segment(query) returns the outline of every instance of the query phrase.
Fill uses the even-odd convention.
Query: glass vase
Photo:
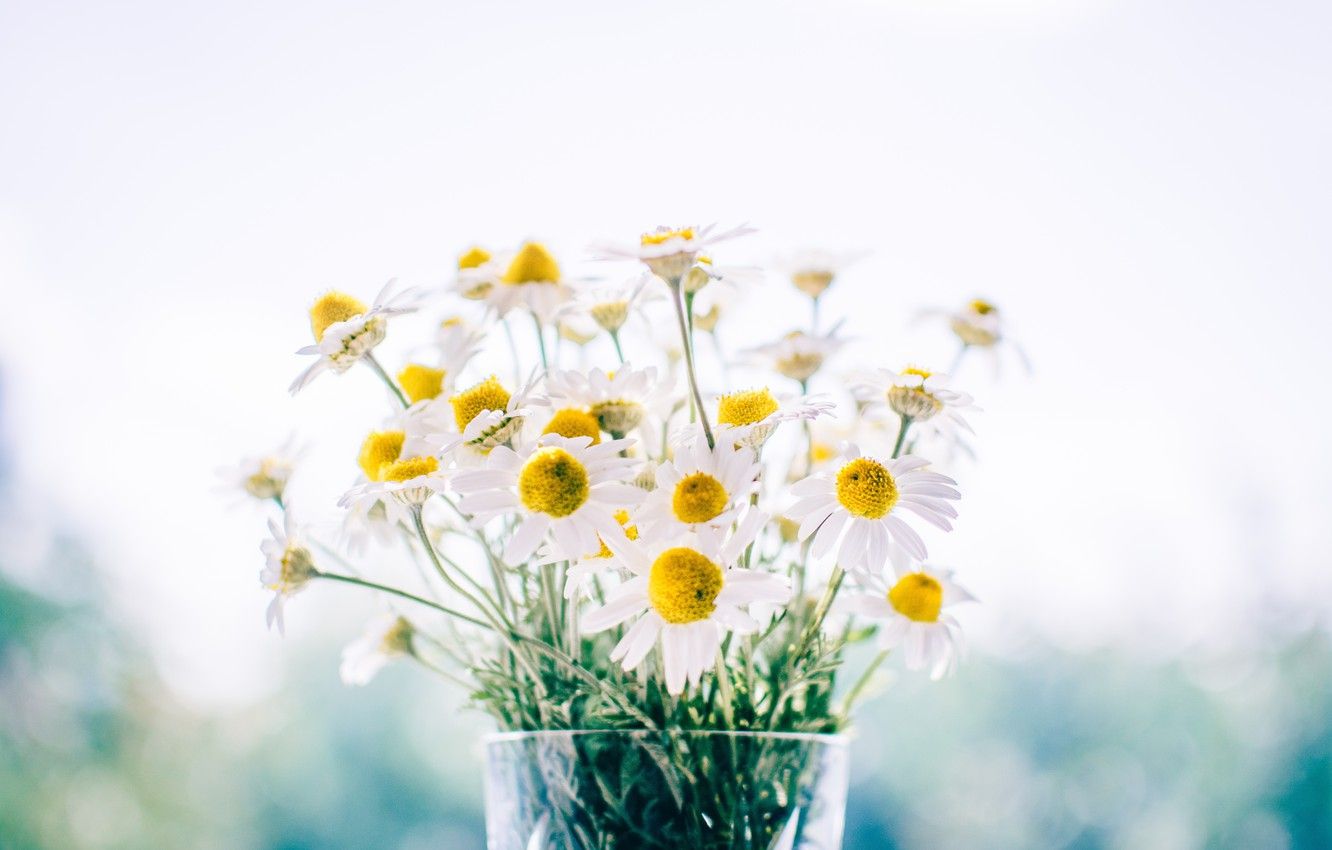
[[[837,850],[841,847],[848,776],[848,749],[843,736],[782,733],[632,730],[628,731],[550,731],[503,733],[486,738],[486,822],[489,850],[683,850]]]

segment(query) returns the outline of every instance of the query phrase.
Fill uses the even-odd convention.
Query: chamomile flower
[[[958,516],[949,501],[961,498],[951,478],[924,469],[930,461],[910,455],[883,461],[861,455],[857,446],[849,443],[835,472],[829,468],[792,485],[791,492],[799,500],[785,513],[800,522],[799,537],[802,541],[815,534],[811,554],[817,559],[833,549],[841,541],[837,556],[838,564],[846,569],[862,571],[876,569],[887,561],[890,543],[895,543],[920,561],[927,556],[925,544],[916,531],[902,518],[905,511],[945,531],[952,529],[950,520]]]
[[[657,470],[654,489],[645,501],[638,516],[653,535],[666,528],[673,532],[695,530],[704,525],[719,527],[729,525],[747,504],[756,487],[761,468],[752,449],[721,439],[711,450],[698,434],[676,448],[673,459],[662,464]]]
[[[296,455],[289,441],[272,452],[262,455],[247,457],[232,466],[221,468],[217,472],[226,491],[231,492],[238,490],[255,499],[263,501],[272,500],[281,501],[288,482],[295,468]]]
[[[274,596],[267,609],[266,620],[269,629],[275,625],[280,633],[284,632],[284,606],[286,599],[300,592],[317,573],[313,556],[310,551],[303,543],[292,513],[289,509],[285,513],[282,527],[270,519],[268,525],[271,537],[261,542],[261,549],[267,560],[266,566],[260,571],[259,580],[265,588],[274,592]]]
[[[607,539],[616,561],[633,576],[609,593],[605,605],[587,613],[581,626],[586,633],[596,633],[634,619],[610,656],[628,671],[635,670],[659,643],[668,693],[679,695],[689,683],[697,685],[705,671],[713,665],[725,632],[754,633],[759,624],[745,609],[757,603],[786,604],[792,592],[785,576],[735,566],[767,517],[751,509],[729,535],[722,530],[702,525],[697,532],[642,536],[637,540]]]
[[[358,686],[367,685],[391,660],[410,654],[413,650],[412,643],[415,631],[410,621],[400,616],[390,614],[372,619],[363,635],[343,649],[339,673],[344,684]]]
[[[645,305],[661,298],[660,292],[648,285],[652,282],[652,275],[645,273],[616,285],[597,284],[575,288],[573,300],[562,309],[562,315],[588,316],[601,330],[616,335],[632,315],[642,312]]]
[[[595,578],[612,572],[616,569],[612,553],[599,533],[600,546],[598,550],[585,554],[576,560],[563,557],[557,552],[557,548],[547,544],[538,551],[537,564],[546,564],[569,561],[569,566],[565,576],[564,597],[571,600],[586,595]],[[623,534],[630,540],[637,540],[640,532],[629,510],[622,508],[612,514],[623,530]]]
[[[619,455],[632,441],[612,440],[593,445],[588,437],[567,438],[550,434],[516,452],[506,446],[496,446],[485,459],[483,468],[456,473],[452,481],[453,490],[460,495],[459,508],[481,525],[499,516],[517,516],[520,522],[501,555],[510,566],[525,562],[549,533],[552,540],[552,554],[563,559],[577,559],[590,552],[599,551],[601,540],[624,534],[613,512],[640,502],[644,492],[626,482],[635,462]]]
[[[977,410],[970,395],[949,389],[949,376],[915,366],[910,366],[898,372],[880,368],[864,378],[852,388],[858,400],[866,403],[867,413],[884,407],[916,424],[928,423],[928,427],[940,433],[949,433],[958,429],[969,432],[973,431],[962,414]]]
[[[1032,368],[1025,352],[1010,336],[1002,313],[992,302],[977,297],[956,310],[928,310],[923,315],[943,318],[961,343],[963,351],[975,349],[988,355],[992,361],[995,372],[999,372],[1002,350],[1011,350],[1029,374]]]
[[[843,611],[881,622],[878,639],[882,649],[903,648],[907,668],[913,670],[929,669],[931,677],[936,680],[953,672],[964,649],[960,625],[947,609],[956,604],[975,600],[972,595],[953,581],[951,571],[923,565],[912,567],[907,559],[894,556],[891,583],[880,575],[865,575],[856,577],[861,590],[849,592],[838,604]]]
[[[570,404],[586,410],[597,419],[600,428],[610,434],[621,437],[638,427],[649,413],[657,411],[661,402],[673,390],[673,383],[662,380],[654,366],[636,370],[630,362],[609,373],[597,367],[587,372],[572,370],[553,370],[546,380],[547,391],[555,404]]]
[[[763,444],[779,424],[785,421],[804,419],[812,420],[832,410],[835,403],[813,396],[774,395],[767,387],[727,393],[718,398],[715,421],[719,440],[729,440],[756,448]]]
[[[391,280],[377,295],[372,306],[367,307],[363,302],[344,292],[330,291],[319,297],[310,309],[310,321],[315,344],[299,349],[297,354],[314,355],[319,358],[297,377],[289,388],[292,395],[306,386],[325,370],[343,373],[385,339],[388,320],[392,317],[416,311],[419,294],[414,289],[392,294],[395,282]]]
[[[816,335],[797,330],[789,333],[776,342],[751,349],[748,353],[761,359],[765,365],[787,378],[804,384],[823,366],[827,359],[844,345],[844,340],[837,338],[833,333]]]
[[[674,285],[679,285],[683,277],[694,265],[699,255],[717,243],[751,233],[753,229],[743,225],[723,231],[715,231],[715,224],[704,227],[687,226],[673,229],[663,226],[642,235],[637,246],[603,245],[593,249],[599,258],[614,260],[636,260],[645,264],[653,274]]]
[[[486,301],[499,283],[504,271],[503,263],[489,251],[479,246],[473,246],[458,257],[456,275],[453,290],[466,299],[476,301]]]
[[[526,309],[544,324],[551,323],[560,307],[571,298],[571,290],[563,279],[560,266],[549,250],[540,242],[526,242],[508,261],[503,272],[484,298],[501,318],[516,308]]]
[[[458,392],[448,399],[449,409],[440,425],[442,432],[435,438],[447,442],[453,436],[459,437],[464,448],[458,452],[457,459],[463,463],[478,461],[494,448],[507,442],[522,428],[525,417],[529,415],[532,407],[544,404],[544,400],[535,396],[536,375],[534,373],[517,392],[512,393],[493,375],[480,382]]]
[[[839,273],[849,265],[864,257],[864,252],[835,252],[811,250],[798,253],[788,257],[778,259],[774,266],[787,274],[794,286],[804,294],[817,300],[831,285]]]

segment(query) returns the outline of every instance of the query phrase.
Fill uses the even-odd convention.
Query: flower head
[[[761,469],[753,449],[723,439],[710,449],[704,440],[696,436],[679,445],[673,459],[662,464],[657,470],[654,488],[638,515],[656,533],[660,527],[678,532],[705,526],[722,527],[729,525],[749,502],[750,496],[755,490]]]
[[[343,649],[339,673],[344,684],[359,686],[367,685],[381,669],[394,659],[412,653],[415,628],[406,618],[395,615],[385,615],[371,621],[363,635]]]
[[[789,333],[776,342],[754,348],[749,353],[758,356],[772,369],[785,377],[804,384],[822,367],[828,358],[842,347],[844,341],[832,335],[816,335],[797,330]]]
[[[718,398],[715,422],[718,429],[718,440],[727,439],[753,447],[761,446],[782,422],[800,419],[814,419],[832,410],[835,404],[815,396],[794,396],[783,394],[775,395],[766,387],[731,392]]]
[[[844,268],[865,256],[863,252],[833,252],[810,250],[777,260],[777,266],[787,274],[796,288],[813,299],[818,299],[831,285],[837,276]]]
[[[955,430],[972,431],[963,414],[977,409],[969,395],[949,388],[949,376],[916,366],[909,366],[900,372],[883,369],[877,370],[852,388],[858,400],[866,403],[867,413],[885,406],[899,416],[918,424],[927,424],[930,429],[939,433],[948,433]]]
[[[334,291],[328,292],[318,298],[310,309],[310,322],[315,344],[298,350],[298,354],[315,355],[318,359],[299,375],[289,388],[294,395],[325,370],[343,373],[385,339],[388,320],[392,317],[416,311],[420,294],[412,289],[393,295],[394,281],[389,281],[376,297],[373,305],[367,308],[361,301],[345,293]]]
[[[654,412],[673,388],[672,383],[661,380],[655,367],[636,369],[631,363],[626,363],[610,373],[597,367],[587,372],[572,370],[552,370],[547,379],[547,390],[555,404],[571,405],[587,410],[597,421],[600,429],[617,436],[623,436],[638,427],[650,413]]]
[[[302,590],[317,573],[314,559],[309,549],[303,544],[291,511],[285,511],[284,525],[280,527],[273,520],[269,521],[270,538],[262,542],[261,549],[266,558],[266,565],[259,574],[259,580],[264,587],[274,592],[274,596],[267,610],[266,621],[270,628],[276,625],[279,632],[285,632],[284,607],[285,600]]]
[[[644,263],[653,274],[674,285],[679,285],[683,277],[694,265],[699,255],[714,244],[753,232],[752,228],[744,225],[720,232],[715,231],[715,224],[704,227],[688,226],[673,228],[663,226],[643,234],[636,246],[602,245],[595,250],[602,259],[631,259]]]
[[[233,466],[219,469],[218,474],[225,489],[229,491],[240,490],[252,498],[265,501],[282,499],[288,482],[295,468],[296,458],[289,441],[271,453],[245,458]]]

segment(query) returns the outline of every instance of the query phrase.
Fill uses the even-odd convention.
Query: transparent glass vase
[[[486,739],[486,819],[489,850],[682,850],[839,850],[842,841],[849,760],[846,739],[836,735],[740,732],[642,731],[551,731],[504,733]]]

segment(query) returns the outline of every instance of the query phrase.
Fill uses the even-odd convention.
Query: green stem
[[[897,458],[900,454],[908,431],[913,421],[911,417],[902,415],[899,430],[892,454],[892,458]]]
[[[543,370],[545,370],[549,368],[547,351],[541,321],[534,311],[532,314]]]
[[[395,381],[391,378],[371,352],[366,352],[362,358],[381,379],[392,392],[400,403],[403,408],[407,408],[411,405],[402,391],[397,385]]]
[[[948,371],[948,376],[954,377],[965,355],[970,347],[967,343],[963,343],[954,358]]]
[[[610,331],[609,334],[612,340],[616,354],[621,365],[625,364],[625,359],[619,337],[619,333],[617,329],[616,331]]]
[[[319,571],[314,574],[316,578],[321,578],[353,585],[386,593],[432,608],[450,616],[483,628],[493,628],[490,624],[448,607],[400,589],[351,576]]]
[[[710,449],[715,447],[715,441],[703,402],[697,379],[690,337],[684,310],[684,303],[679,282],[677,279],[670,287],[674,304],[685,357],[688,378],[693,402],[697,409],[707,442]]]
[[[855,701],[871,680],[873,674],[890,655],[892,650],[881,650],[866,668],[848,692],[843,702],[843,706],[840,713],[844,723],[849,717]]]

